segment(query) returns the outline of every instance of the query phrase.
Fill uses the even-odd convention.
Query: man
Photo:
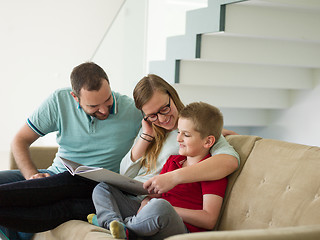
[[[57,90],[27,119],[27,123],[19,130],[12,142],[12,151],[20,170],[0,171],[0,225],[16,230],[26,232],[37,232],[51,229],[66,221],[73,219],[86,220],[86,216],[95,210],[91,198],[92,191],[97,183],[80,177],[74,177],[69,174],[58,158],[62,157],[89,166],[101,167],[118,172],[120,161],[129,150],[140,128],[142,117],[141,113],[135,108],[133,100],[128,97],[111,91],[109,80],[104,70],[95,63],[88,62],[75,67],[71,74],[71,80],[72,90],[68,88]],[[47,169],[37,170],[30,157],[29,150],[30,145],[40,137],[51,132],[57,132],[57,142],[59,146],[58,152],[51,166]],[[10,239],[19,239],[17,235]]]

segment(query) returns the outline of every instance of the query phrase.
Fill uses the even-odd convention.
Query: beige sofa
[[[215,231],[178,235],[167,238],[171,240],[184,239],[241,239],[245,240],[258,239],[320,239],[320,148],[261,138],[254,136],[233,135],[226,138],[241,156],[241,167],[229,177],[229,183],[223,207]],[[85,222],[73,220],[61,225],[50,231],[36,234],[34,240],[51,239],[66,239],[70,240],[89,239],[108,239],[112,238],[107,230],[93,226]],[[40,165],[40,161],[51,160],[57,148],[32,148],[32,155],[38,166],[43,167],[48,164]],[[13,162],[12,168],[16,168]]]

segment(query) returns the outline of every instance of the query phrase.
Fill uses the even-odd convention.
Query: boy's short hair
[[[195,102],[189,104],[184,108],[180,111],[179,115],[180,117],[192,120],[194,124],[195,130],[200,133],[201,138],[204,138],[212,134],[215,138],[215,142],[217,142],[221,135],[223,127],[223,116],[221,112],[218,108],[206,103],[202,102]]]

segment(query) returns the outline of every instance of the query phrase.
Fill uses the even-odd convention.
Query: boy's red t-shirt
[[[192,183],[180,184],[175,187],[166,193],[162,194],[162,198],[168,201],[172,206],[190,209],[197,210],[203,210],[203,194],[212,194],[224,197],[227,184],[227,177],[219,180],[213,181],[208,181],[196,182]],[[177,169],[182,168],[183,163],[186,159],[186,156],[176,155],[171,155],[168,159],[163,168],[160,174],[166,173]],[[195,232],[208,231],[205,229],[201,228],[185,223],[185,224],[190,232]],[[211,156],[209,153],[202,161],[207,158]]]

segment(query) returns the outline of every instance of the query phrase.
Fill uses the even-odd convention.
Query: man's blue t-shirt
[[[51,132],[57,132],[56,139],[59,146],[58,152],[52,165],[48,169],[55,173],[59,173],[66,170],[57,156],[71,160],[87,166],[102,167],[119,173],[119,166],[122,159],[129,150],[138,132],[141,125],[142,115],[140,111],[136,108],[132,99],[124,95],[118,93],[112,92],[114,101],[112,112],[105,121],[87,115],[70,94],[72,88],[65,88],[56,91],[28,118],[27,123],[38,135],[43,136]]]

